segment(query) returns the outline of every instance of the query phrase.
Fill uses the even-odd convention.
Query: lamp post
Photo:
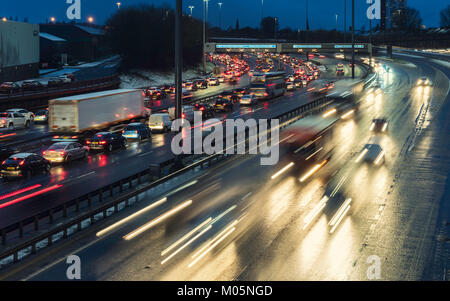
[[[347,24],[347,10],[346,1],[348,0],[344,0],[344,42],[347,42],[346,36]]]
[[[206,75],[206,33],[207,14],[208,12],[208,4],[209,0],[203,0],[203,74]]]
[[[122,4],[121,2],[117,2],[116,4],[118,8],[119,10]]]
[[[182,0],[176,0],[175,23],[175,118],[179,120],[182,116]],[[176,169],[182,166],[182,157],[178,154],[175,158],[175,167]]]
[[[191,5],[188,7],[190,10],[190,17],[192,18],[193,13],[193,9],[196,7]]]
[[[261,18],[260,27],[262,33],[262,23],[264,16],[264,0],[261,0]]]
[[[223,3],[221,2],[218,3],[219,7],[219,27],[221,30],[222,26],[222,7]]]
[[[88,19],[87,19],[89,23],[92,23],[90,24],[94,23],[94,18],[92,17],[88,17]]]
[[[355,0],[352,0],[352,79],[356,78],[355,77],[355,30],[354,26],[355,16]]]
[[[338,31],[338,16],[340,15],[337,14],[335,15],[336,19],[336,31]]]
[[[56,19],[55,17],[51,17],[50,20],[51,23],[55,23]]]

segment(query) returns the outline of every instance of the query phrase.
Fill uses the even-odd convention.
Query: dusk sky
[[[68,21],[65,13],[69,5],[63,0],[0,0],[0,15],[8,17],[18,17],[21,21],[25,16],[33,23],[44,22],[46,18],[53,16],[60,20]],[[209,21],[216,26],[219,22],[219,9],[218,2],[222,2],[222,27],[234,26],[238,18],[241,26],[258,26],[261,16],[261,0],[210,0],[209,9]],[[274,16],[279,18],[281,28],[288,27],[299,29],[305,29],[305,0],[264,0],[264,16]],[[309,8],[311,29],[334,29],[336,25],[336,14],[338,14],[338,28],[343,31],[344,0],[310,0]],[[93,16],[98,24],[104,23],[107,19],[117,8],[116,2],[122,2],[122,7],[142,3],[152,3],[158,5],[165,3],[174,6],[175,0],[81,0],[82,6],[82,18],[83,22],[89,16]],[[424,24],[428,27],[434,27],[439,26],[439,12],[450,3],[450,1],[432,0],[427,1],[419,0],[409,0],[408,5],[419,10]],[[363,24],[368,29],[369,24],[365,14],[368,5],[365,0],[356,0],[355,8],[357,17],[355,27],[360,29]],[[202,0],[183,0],[185,13],[189,13],[188,5],[195,6],[193,13],[195,17],[202,18]],[[348,24],[350,24],[350,18],[351,0],[347,0]]]

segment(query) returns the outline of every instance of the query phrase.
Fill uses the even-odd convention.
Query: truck
[[[150,110],[144,106],[144,95],[142,90],[134,89],[119,89],[53,99],[49,101],[49,128],[51,133],[55,134],[52,141],[79,141],[91,135],[95,132],[107,129],[112,126],[121,124],[142,118],[147,118],[150,114]]]

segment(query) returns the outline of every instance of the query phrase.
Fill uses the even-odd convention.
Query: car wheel
[[[45,172],[46,174],[50,174],[51,166],[50,164],[46,164],[45,168]]]
[[[67,163],[71,161],[72,160],[71,156],[66,156],[65,161]]]
[[[8,129],[13,130],[14,128],[14,124],[12,123],[10,123],[8,127]]]
[[[88,151],[85,151],[83,157],[83,159],[87,160],[89,155]]]
[[[112,144],[109,144],[108,147],[108,152],[112,152],[113,149]]]
[[[25,127],[28,128],[30,128],[30,121],[26,121]]]
[[[123,140],[122,144],[122,148],[125,149],[126,149],[127,145],[127,144],[126,140]]]

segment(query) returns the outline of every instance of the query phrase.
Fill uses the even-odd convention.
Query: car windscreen
[[[126,127],[125,130],[126,131],[133,131],[138,130],[142,127],[138,125],[130,125]]]
[[[52,145],[49,149],[54,150],[63,150],[67,147],[66,146],[65,144],[56,144]]]
[[[47,114],[47,111],[39,111],[35,114],[38,116],[42,116]]]

